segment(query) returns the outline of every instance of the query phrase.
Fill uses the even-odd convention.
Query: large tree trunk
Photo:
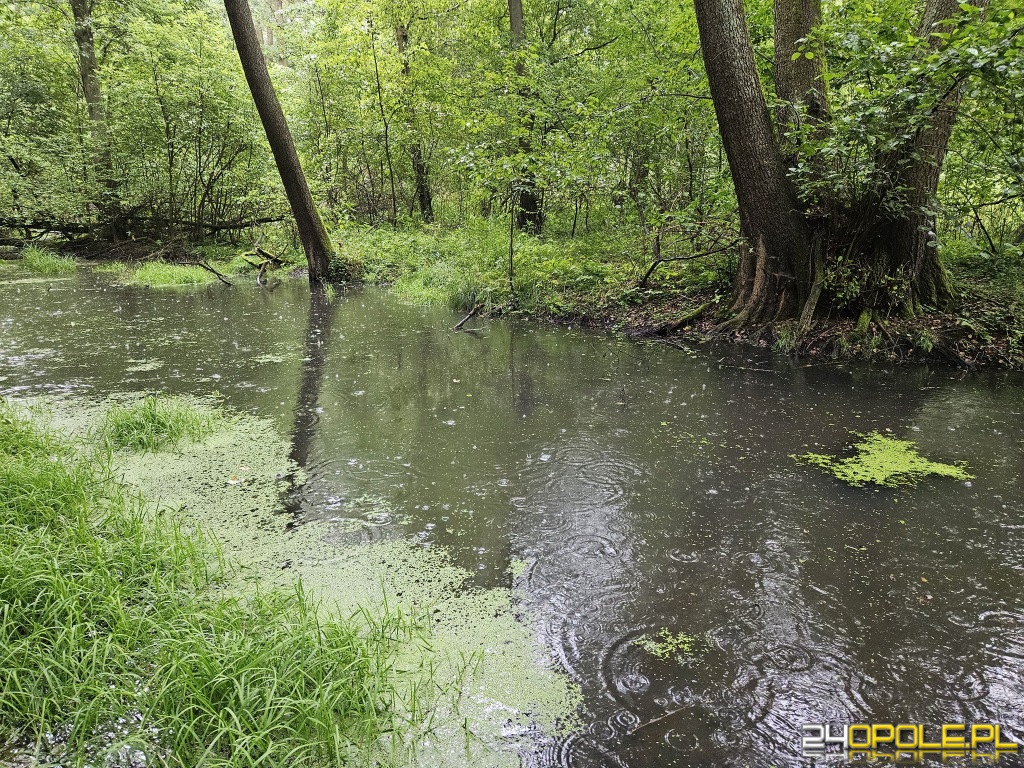
[[[241,64],[274,157],[297,226],[299,237],[306,255],[310,282],[315,285],[327,279],[333,249],[330,244],[324,225],[315,206],[287,123],[271,81],[247,0],[225,0],[225,6]]]
[[[741,254],[733,302],[734,324],[753,325],[797,317],[809,295],[812,272],[807,228],[792,183],[788,179],[757,72],[742,0],[695,0],[698,28],[711,93],[739,204],[741,231],[748,245]]]
[[[514,221],[517,229],[539,233],[543,225],[543,211],[541,197],[537,189],[535,176],[532,170],[526,169],[520,178],[516,179],[513,184],[512,202],[514,213]],[[513,53],[517,52],[525,42],[524,21],[522,0],[508,0]],[[534,122],[532,112],[527,119],[525,135],[519,139],[519,149],[527,158],[532,152],[529,134],[532,130]],[[515,67],[516,75],[523,77],[525,70],[522,61],[517,60]],[[526,95],[520,90],[520,97]]]
[[[414,140],[409,150],[413,169],[417,204],[423,221],[430,224],[434,219],[432,200],[432,194],[429,179],[429,171],[422,145],[419,140]],[[407,52],[408,38],[408,25],[399,25],[395,27],[396,46],[402,58],[402,71],[405,78],[411,78],[411,66]],[[412,105],[410,105],[410,115],[412,115]],[[414,120],[410,119],[410,129]]]
[[[87,111],[91,149],[93,160],[103,191],[97,204],[102,222],[109,236],[116,240],[122,237],[121,208],[113,168],[105,109],[98,76],[98,67],[95,45],[93,10],[93,0],[70,0],[74,26],[77,66]]]
[[[819,46],[806,42],[800,42],[808,37],[821,20],[821,0],[774,0],[774,72],[776,93],[780,100],[777,117],[780,134],[800,127],[804,119],[818,125],[828,119],[828,110],[823,72],[823,56]]]

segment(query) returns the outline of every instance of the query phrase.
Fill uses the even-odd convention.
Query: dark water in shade
[[[106,278],[84,274],[70,280],[0,285],[0,394],[17,395],[163,390],[175,393],[222,393],[230,407],[274,418],[295,437],[295,453],[313,476],[295,507],[298,520],[344,518],[363,496],[384,499],[389,510],[359,537],[408,537],[443,546],[484,585],[514,584],[541,618],[538,634],[585,695],[584,730],[523,757],[527,766],[609,766],[798,765],[803,722],[1001,722],[1006,737],[1024,742],[1024,379],[1007,375],[967,375],[950,370],[804,366],[749,350],[704,349],[690,353],[540,325],[474,321],[479,333],[451,334],[455,316],[443,310],[408,306],[376,289],[339,296],[331,306],[311,305],[304,284],[169,291],[114,287]],[[789,456],[810,450],[834,454],[850,443],[850,431],[874,429],[912,438],[931,459],[968,462],[976,477],[971,485],[941,478],[899,491],[850,488]],[[710,637],[710,649],[695,663],[656,659],[634,641],[662,628]]]

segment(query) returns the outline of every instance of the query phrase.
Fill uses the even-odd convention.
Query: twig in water
[[[482,307],[482,304],[478,304],[461,320],[454,326],[452,330],[457,332],[471,319],[477,314]]]
[[[631,736],[635,734],[639,731],[651,725],[656,724],[685,710],[681,708],[679,709],[673,710],[665,714],[647,722],[643,723],[628,731],[626,735]]]

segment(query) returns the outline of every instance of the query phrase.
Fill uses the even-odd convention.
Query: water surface
[[[294,456],[310,472],[310,482],[288,505],[296,521],[337,521],[339,538],[366,540],[400,537],[447,548],[481,585],[505,584],[521,590],[525,616],[538,616],[537,637],[584,693],[583,729],[564,738],[539,741],[523,764],[540,767],[798,765],[802,722],[1000,722],[1010,739],[1024,741],[1024,499],[1024,380],[1010,375],[969,375],[949,369],[806,365],[749,349],[679,350],[634,344],[590,332],[525,323],[474,321],[472,333],[451,333],[456,317],[441,309],[410,306],[372,288],[313,304],[303,283],[162,290],[116,286],[109,277],[84,273],[72,278],[0,284],[0,394],[14,396],[155,391],[222,395],[229,407],[273,418],[294,440]],[[976,478],[969,484],[939,478],[902,491],[852,488],[790,457],[809,450],[835,454],[851,442],[851,432],[876,429],[915,440],[930,459],[967,462]],[[656,658],[636,642],[664,628],[697,636],[708,648],[694,657]]]

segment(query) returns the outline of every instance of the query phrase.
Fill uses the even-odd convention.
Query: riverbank
[[[0,765],[38,762],[195,765],[207,760],[238,766],[309,764],[465,765],[485,758],[493,765],[509,764],[517,744],[500,736],[510,719],[548,730],[571,719],[574,697],[564,678],[537,663],[529,629],[514,621],[511,591],[466,588],[469,574],[451,565],[442,551],[429,552],[402,540],[359,547],[331,541],[326,528],[308,524],[291,531],[281,509],[282,494],[304,478],[288,458],[289,444],[268,421],[228,414],[208,402],[162,398],[95,403],[69,399],[33,409],[0,403],[0,594],[8,609],[0,619]]]
[[[956,313],[931,312],[911,319],[838,318],[818,320],[804,334],[797,334],[797,323],[781,323],[754,330],[735,330],[722,325],[730,300],[734,263],[727,253],[711,254],[704,258],[654,264],[629,237],[604,234],[561,239],[515,235],[513,281],[508,277],[509,233],[481,222],[455,231],[392,231],[383,229],[349,228],[341,239],[340,257],[359,266],[366,282],[387,284],[409,300],[443,304],[458,312],[503,313],[602,328],[636,338],[657,338],[669,341],[737,342],[772,348],[777,352],[818,360],[864,359],[897,362],[941,361],[970,368],[993,367],[1024,369],[1024,265],[1012,260],[1001,263],[961,243],[947,249],[947,268],[960,301]]]
[[[512,246],[512,268],[509,272],[509,240],[506,228],[482,219],[458,228],[387,229],[351,226],[336,234],[338,261],[368,284],[386,285],[409,302],[444,305],[459,313],[515,315],[605,329],[635,338],[657,338],[671,343],[708,341],[751,344],[802,358],[834,361],[856,359],[895,362],[939,362],[970,368],[1024,368],[1024,264],[1014,258],[996,259],[967,243],[953,243],[942,251],[959,302],[955,312],[929,312],[912,319],[838,316],[819,320],[801,334],[794,322],[738,331],[723,324],[730,299],[734,260],[727,251],[696,259],[668,260],[655,264],[632,235],[602,232],[569,237],[536,237],[517,233]],[[87,261],[100,261],[99,269],[116,273],[125,282],[154,287],[261,278],[302,270],[302,255],[280,238],[268,250],[216,245],[187,250],[147,245],[93,246],[76,252]],[[24,263],[42,275],[69,269],[67,262],[35,254]],[[170,263],[151,263],[154,256]]]

